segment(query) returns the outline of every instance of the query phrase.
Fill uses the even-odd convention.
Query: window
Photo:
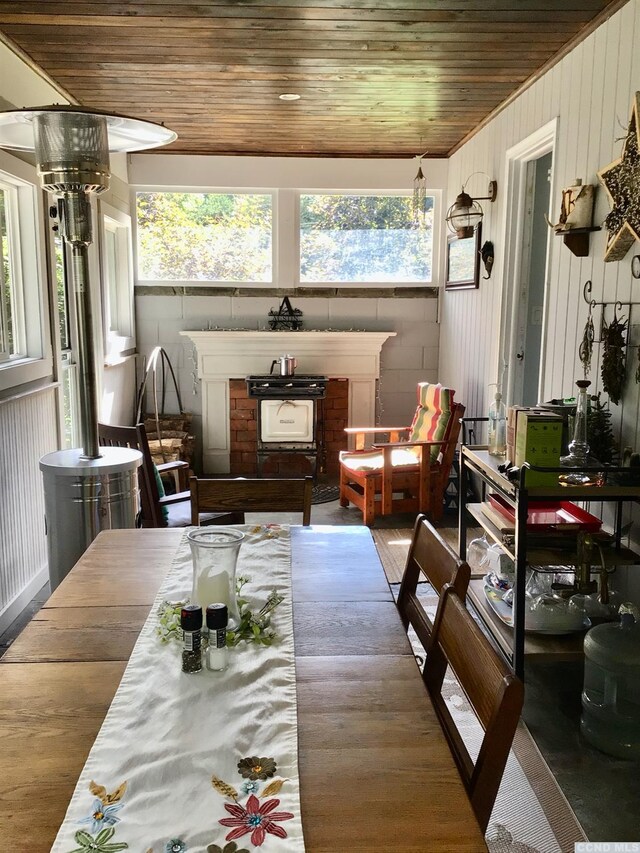
[[[300,284],[337,283],[428,283],[432,281],[433,231],[434,197],[427,197],[425,223],[421,228],[413,217],[412,196],[334,193],[328,194],[300,194]]]
[[[273,277],[272,195],[247,193],[137,192],[137,259],[138,281],[188,281],[246,283],[270,283]]]
[[[102,225],[101,244],[103,287],[105,353],[108,361],[135,346],[134,310],[133,303],[133,278],[131,248],[132,243],[131,220],[129,216],[100,201],[100,210]]]
[[[1,150],[0,153],[0,391],[49,375],[52,368],[45,306],[46,276],[42,267],[43,257],[40,250],[43,226],[43,217],[34,168]]]
[[[21,303],[22,290],[21,273],[17,188],[0,180],[0,248],[2,259],[2,289],[0,303],[0,360],[4,361],[25,355],[24,332],[21,322],[23,315]]]

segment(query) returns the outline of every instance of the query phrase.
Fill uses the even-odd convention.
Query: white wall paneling
[[[466,178],[477,170],[499,179],[505,172],[507,151],[556,118],[558,127],[553,169],[552,207],[556,221],[560,206],[560,188],[572,185],[576,177],[597,185],[597,171],[620,155],[628,121],[631,99],[640,86],[640,53],[634,47],[640,43],[640,0],[631,0],[484,127],[449,159],[449,204]],[[499,185],[498,200],[484,207],[483,238],[493,240],[497,259],[491,280],[481,282],[478,291],[446,292],[441,303],[440,380],[455,387],[469,415],[486,416],[489,402],[488,383],[496,381],[501,334],[500,321],[502,296],[518,284],[503,273],[509,217],[506,188]],[[576,258],[556,235],[551,237],[547,306],[543,336],[546,352],[541,383],[543,399],[572,395],[582,371],[577,352],[588,310],[581,293],[585,280],[592,280],[595,300],[640,299],[640,290],[630,274],[631,257],[640,251],[638,243],[621,262],[604,264],[605,230],[591,234],[589,257]],[[621,406],[611,406],[619,443],[640,450],[639,418],[640,388],[633,380],[638,356],[636,348],[628,351],[626,390]],[[595,224],[601,223],[611,207],[602,186],[596,196]],[[591,379],[594,393],[602,389],[599,371],[600,348],[595,346]],[[640,344],[640,311],[636,308],[631,318],[631,345]],[[635,580],[636,598],[640,598],[640,584]],[[469,191],[482,194],[473,182]],[[629,570],[629,582],[633,582],[634,570]],[[635,524],[634,538],[639,538]]]
[[[51,385],[38,391],[20,395],[0,402],[0,494],[1,498],[0,529],[0,635],[48,579],[42,478],[38,467],[39,459],[45,454],[57,449],[56,385]]]

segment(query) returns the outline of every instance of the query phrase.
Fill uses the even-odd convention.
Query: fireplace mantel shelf
[[[207,473],[229,473],[229,380],[253,374],[267,374],[272,361],[287,353],[297,358],[297,372],[301,374],[325,375],[329,378],[345,378],[349,380],[349,425],[373,424],[375,420],[376,383],[380,375],[380,351],[386,340],[397,335],[392,331],[341,331],[301,330],[294,331],[196,330],[179,332],[195,344],[197,351],[198,376],[202,381],[203,407],[203,462]]]

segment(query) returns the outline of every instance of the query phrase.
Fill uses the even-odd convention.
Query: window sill
[[[12,388],[52,376],[53,368],[51,356],[44,358],[22,358],[0,363],[0,391],[5,391]]]
[[[171,282],[164,284],[159,283],[139,284],[135,287],[135,296],[196,296],[247,297],[266,296],[280,298],[287,296],[293,298],[437,298],[439,289],[437,285],[374,285],[304,286],[288,288],[269,286],[239,286],[233,287],[224,285],[198,284],[183,285]]]

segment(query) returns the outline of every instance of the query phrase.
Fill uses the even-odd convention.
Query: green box
[[[521,466],[524,462],[543,467],[558,467],[561,453],[563,421],[559,415],[519,411],[517,421],[515,459],[516,466]],[[548,473],[531,471],[526,473],[525,486],[554,486],[558,484],[558,473]]]

